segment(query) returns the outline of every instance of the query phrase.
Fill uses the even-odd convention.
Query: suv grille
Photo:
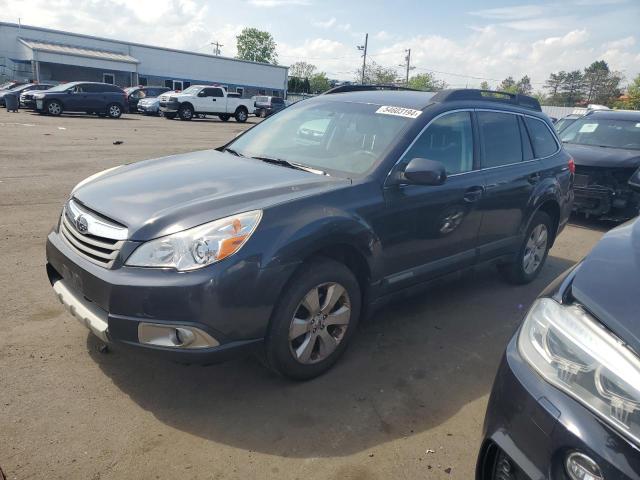
[[[60,224],[60,233],[70,247],[83,257],[94,263],[111,269],[127,236],[127,229],[101,217],[81,207],[71,199],[64,208]]]

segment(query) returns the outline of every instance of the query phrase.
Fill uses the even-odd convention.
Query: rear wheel
[[[265,345],[267,362],[270,368],[283,375],[298,380],[309,379],[320,375],[332,367],[347,347],[349,341],[356,329],[361,309],[361,300],[359,284],[351,271],[345,265],[329,259],[318,259],[305,264],[289,282],[274,312]]]
[[[61,103],[55,100],[54,100],[47,102],[45,109],[48,114],[56,116],[61,115],[62,111],[63,111]]]
[[[179,108],[178,113],[178,115],[180,119],[184,121],[191,121],[194,115],[194,111],[192,107],[188,105],[183,105]]]
[[[536,212],[531,221],[517,255],[513,262],[499,266],[499,270],[506,280],[515,284],[525,284],[534,280],[540,272],[546,260],[551,244],[553,223],[549,215],[543,212]]]
[[[267,114],[265,109],[260,109],[259,113],[258,111],[258,116],[261,118],[266,118]]]
[[[224,122],[225,122],[229,121],[230,117],[230,115],[228,114],[220,114],[222,115],[218,115],[219,119]]]
[[[111,118],[115,119],[119,118],[122,114],[122,109],[119,105],[114,103],[107,106],[107,115]]]
[[[246,122],[248,117],[248,113],[246,109],[244,108],[238,108],[235,113],[235,118],[237,122],[242,123]]]

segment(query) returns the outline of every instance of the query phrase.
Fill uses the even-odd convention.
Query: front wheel
[[[51,115],[56,116],[57,116],[61,115],[62,111],[63,111],[61,103],[55,100],[48,102],[46,106],[46,112]]]
[[[184,121],[191,121],[194,115],[194,111],[193,108],[188,105],[184,105],[179,108],[178,114],[179,118]]]
[[[107,108],[107,114],[110,118],[115,119],[119,118],[122,114],[122,108],[117,104],[110,104]]]
[[[248,113],[246,109],[242,108],[240,108],[236,111],[235,116],[235,118],[237,122],[242,123],[246,122],[248,117]]]
[[[552,233],[552,221],[548,214],[541,212],[536,212],[531,221],[516,258],[512,262],[505,264],[499,266],[499,270],[506,280],[515,284],[527,284],[534,280],[540,272],[546,260],[551,245]]]
[[[332,367],[347,347],[349,341],[356,329],[361,309],[361,294],[359,285],[354,275],[346,266],[331,259],[317,259],[306,264],[296,273],[285,288],[273,315],[265,344],[267,363],[273,370],[292,379],[301,380],[310,379],[320,375]]]

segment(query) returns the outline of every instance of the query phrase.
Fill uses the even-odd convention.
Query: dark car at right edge
[[[640,210],[640,194],[629,187],[629,180],[640,168],[640,112],[622,111],[593,111],[579,119],[558,133],[567,151],[573,157],[576,165],[574,211],[603,220],[622,221],[637,216]]]
[[[476,471],[477,480],[523,480],[527,479],[582,480],[640,479],[640,315],[640,220],[635,219],[608,232],[585,259],[555,280],[532,305],[520,328],[508,345],[495,381],[485,420],[483,441]],[[640,177],[631,184],[640,190]]]

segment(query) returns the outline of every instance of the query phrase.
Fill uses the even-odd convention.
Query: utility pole
[[[219,48],[224,46],[224,45],[219,43],[218,41],[214,42],[211,42],[211,46],[212,44],[215,48],[213,50],[213,54],[217,56],[219,56],[221,53],[221,49]]]
[[[368,43],[368,33],[366,33],[365,36],[365,41],[364,45],[358,45],[357,48],[358,50],[363,51],[363,59],[362,72],[361,83],[364,84],[365,76],[366,62]]]
[[[410,71],[414,69],[416,67],[411,67],[410,63],[411,59],[411,49],[407,49],[404,51],[408,53],[406,54],[405,59],[405,65],[400,65],[402,66],[406,66],[406,77],[405,82],[407,86],[409,82],[409,75]]]

